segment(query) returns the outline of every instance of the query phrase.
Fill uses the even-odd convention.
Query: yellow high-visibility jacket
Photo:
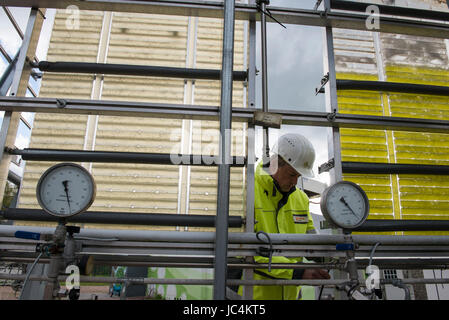
[[[309,200],[307,195],[301,190],[295,187],[287,193],[283,194],[277,187],[272,177],[266,171],[259,162],[256,169],[255,176],[255,232],[262,231],[269,233],[294,233],[298,234],[315,233],[312,218],[309,211]],[[261,299],[266,300],[297,300],[300,289],[300,286],[253,286],[253,299],[257,300]],[[256,269],[254,275],[254,279],[292,279],[293,273],[293,269],[276,269],[272,268],[270,273],[267,269]],[[296,263],[302,261],[302,257],[294,258],[272,255],[272,263]],[[268,263],[269,258],[260,256],[254,257],[256,263]],[[239,293],[242,294],[242,288],[240,287]]]

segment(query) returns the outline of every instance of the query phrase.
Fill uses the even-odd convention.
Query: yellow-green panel
[[[446,96],[441,96],[417,94],[402,94],[392,93],[390,96],[390,101],[391,115],[394,116],[431,119],[449,120],[449,100]],[[449,70],[441,68],[432,68],[419,66],[387,65],[386,70],[388,81],[427,85],[444,86],[449,87]]]
[[[448,165],[449,163],[449,134],[430,133],[410,132],[393,132],[396,149],[397,163],[414,163]]]
[[[391,219],[394,217],[393,212],[392,189],[389,175],[374,175],[344,174],[343,180],[347,181],[351,181],[358,184],[366,193],[370,203],[370,210],[369,219]]]
[[[336,72],[338,73],[336,75],[337,79],[348,80],[357,80],[376,81],[378,80],[378,76],[377,75],[361,73],[350,73]]]
[[[443,86],[449,86],[449,70],[441,68],[434,68],[419,66],[401,65],[387,64],[385,67],[385,72],[389,82],[400,82],[418,84],[425,84]]]
[[[349,129],[344,128],[340,129],[341,139],[342,161],[380,162],[388,162],[388,152],[386,142],[386,136],[384,131],[377,131],[362,129]]]
[[[400,175],[399,180],[402,187],[407,187],[411,186],[418,187],[441,188],[442,191],[449,187],[449,177],[444,175]]]
[[[354,175],[344,175],[344,179],[353,181],[361,185],[366,192],[370,200],[371,211],[369,219],[387,219],[391,218],[410,219],[449,219],[449,180],[446,176],[412,175],[398,175],[384,176],[385,181],[376,180],[373,175],[358,176]],[[341,139],[342,161],[349,161],[449,165],[449,135],[436,133],[368,130],[341,129]],[[383,99],[381,93],[360,91],[338,91],[339,112],[370,115],[389,115],[399,117],[449,120],[449,98],[441,96],[394,93],[385,94]],[[449,86],[449,70],[438,68],[402,65],[387,63],[385,69],[387,81],[444,86]],[[375,75],[346,73],[338,73],[337,79],[372,80],[378,80]],[[403,234],[449,234],[445,232],[412,232]],[[401,212],[394,213],[394,209]]]

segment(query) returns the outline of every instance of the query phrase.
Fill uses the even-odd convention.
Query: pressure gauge
[[[341,181],[336,183],[325,190],[322,195],[320,204],[323,215],[332,225],[345,229],[353,229],[361,225],[366,219],[369,213],[369,200],[362,188],[353,182],[347,181]]]
[[[70,163],[61,163],[51,167],[44,172],[37,184],[36,193],[39,204],[46,212],[55,216],[62,217],[69,217],[86,211],[94,201],[96,192],[96,186],[92,175],[84,168],[78,164]]]

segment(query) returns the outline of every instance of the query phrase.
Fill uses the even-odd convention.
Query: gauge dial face
[[[325,218],[338,227],[345,229],[352,229],[362,224],[366,219],[369,213],[369,201],[364,191],[357,184],[347,181],[341,181],[326,189],[321,199],[321,209]]]
[[[87,210],[94,201],[96,190],[96,186],[92,176],[85,168],[73,163],[61,163],[50,168],[42,175],[38,183],[36,191],[38,201],[41,207],[47,212],[53,215],[61,217],[69,217]]]

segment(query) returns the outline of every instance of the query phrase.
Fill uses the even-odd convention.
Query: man
[[[306,194],[296,187],[299,176],[313,177],[312,169],[315,158],[315,152],[311,143],[303,135],[291,133],[280,137],[273,148],[274,155],[270,159],[269,163],[265,164],[259,163],[256,168],[255,177],[255,233],[262,231],[266,233],[294,233],[299,234],[316,233],[309,210],[309,200]],[[329,275],[325,270],[317,269],[267,269],[256,269],[254,273],[254,279],[330,279]],[[278,300],[297,300],[300,293],[300,286],[253,286],[253,299]],[[302,258],[290,258],[279,256],[272,256],[271,263],[294,263],[301,262]],[[261,256],[254,257],[256,263],[269,263],[270,258]],[[241,286],[238,293],[242,293]]]

